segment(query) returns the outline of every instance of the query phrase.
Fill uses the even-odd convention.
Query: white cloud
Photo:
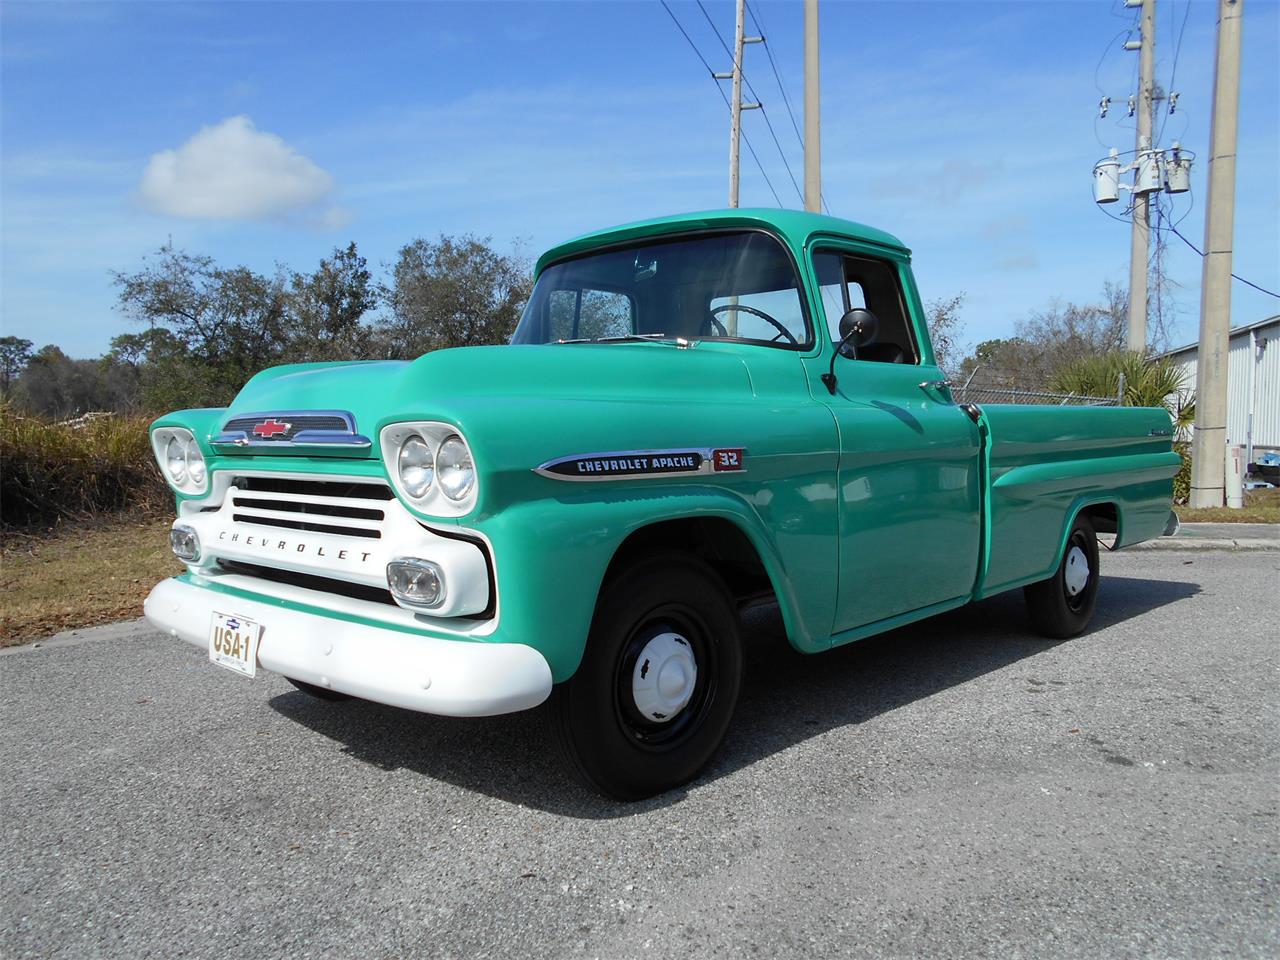
[[[249,116],[233,116],[214,126],[205,127],[178,148],[157,153],[150,158],[139,186],[139,197],[144,205],[155,212],[188,218],[220,220],[269,220],[306,210],[316,215],[316,209],[334,188],[331,176],[275,134],[257,130]],[[324,223],[332,211],[319,211],[317,220]]]

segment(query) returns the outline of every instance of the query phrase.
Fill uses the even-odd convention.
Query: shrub
[[[1188,503],[1189,499],[1191,480],[1191,466],[1192,462],[1191,451],[1192,446],[1190,442],[1178,441],[1173,444],[1174,450],[1180,455],[1182,463],[1180,468],[1173,480],[1173,498],[1175,503],[1181,505]]]
[[[6,405],[0,407],[0,523],[6,528],[26,528],[129,509],[158,513],[172,507],[172,497],[155,464],[147,434],[148,420],[140,417],[90,416],[62,423],[21,415]]]

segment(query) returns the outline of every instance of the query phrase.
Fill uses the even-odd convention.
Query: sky
[[[31,3],[7,0],[0,7],[0,331],[93,357],[134,325],[118,310],[112,272],[137,270],[164,243],[265,272],[279,263],[303,271],[351,240],[379,271],[413,238],[472,232],[527,256],[581,232],[651,216],[726,205],[729,116],[706,70],[659,2]],[[1127,284],[1130,230],[1092,203],[1092,166],[1111,147],[1132,150],[1135,130],[1123,104],[1136,85],[1137,55],[1120,49],[1137,17],[1118,0],[940,2],[823,0],[821,9],[823,192],[831,213],[888,230],[908,243],[924,300],[966,294],[962,316],[970,343],[1011,334],[1016,321],[1058,299],[1096,301],[1106,280]],[[1280,293],[1280,2],[1245,0],[1234,272]],[[769,47],[748,46],[744,69],[778,138],[779,151],[760,111],[746,113],[743,126],[765,172],[743,146],[742,206],[800,206],[801,149],[767,53],[771,52],[798,122],[802,122],[802,6],[797,2],[750,0]],[[1155,119],[1166,146],[1175,138],[1197,155],[1192,192],[1173,201],[1180,232],[1202,248],[1216,13],[1213,0],[1157,0],[1156,77],[1180,95],[1175,114]],[[1201,260],[1172,236],[1166,266],[1176,286],[1171,340],[1178,345],[1197,338]],[[734,11],[730,0],[705,0],[705,8],[673,0],[670,8],[714,70],[731,66],[716,36],[731,37]],[[1233,325],[1280,313],[1280,300],[1233,283]],[[1097,118],[1102,95],[1114,101],[1107,119]]]

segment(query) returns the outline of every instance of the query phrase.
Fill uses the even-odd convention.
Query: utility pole
[[[812,212],[822,212],[821,178],[819,37],[818,0],[805,0],[804,9],[804,176],[805,210]]]
[[[1199,347],[1197,359],[1197,391],[1190,502],[1191,507],[1221,507],[1224,497],[1228,358],[1238,109],[1241,30],[1243,0],[1218,0],[1218,24],[1203,266]]]
[[[1127,339],[1127,350],[1145,354],[1147,335],[1150,207],[1149,194],[1134,193],[1131,243],[1131,271],[1129,293]],[[1141,5],[1140,26],[1139,90],[1137,96],[1137,119],[1136,152],[1139,160],[1152,149],[1152,126],[1154,82],[1155,0],[1126,0],[1126,7]]]
[[[759,109],[760,103],[742,103],[743,60],[745,44],[762,42],[762,37],[744,37],[745,23],[745,0],[736,0],[736,16],[733,72],[713,74],[717,80],[727,79],[732,80],[730,145],[729,160],[729,207],[736,209],[739,205],[741,116],[742,110]]]

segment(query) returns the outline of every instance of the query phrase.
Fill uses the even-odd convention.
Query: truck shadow
[[[1019,590],[817,656],[798,655],[786,644],[776,607],[759,608],[743,617],[747,675],[732,729],[718,757],[692,786],[713,781],[827,731],[867,720],[1046,651],[1058,644],[1032,634]],[[540,709],[501,717],[465,719],[432,716],[361,701],[326,703],[294,691],[269,701],[275,711],[342,745],[348,755],[384,771],[407,770],[467,790],[576,819],[608,819],[639,815],[680,801],[683,788],[640,803],[624,804],[601,798],[572,780],[561,768]],[[1092,631],[1104,629],[1199,593],[1198,585],[1128,577],[1104,578]]]

